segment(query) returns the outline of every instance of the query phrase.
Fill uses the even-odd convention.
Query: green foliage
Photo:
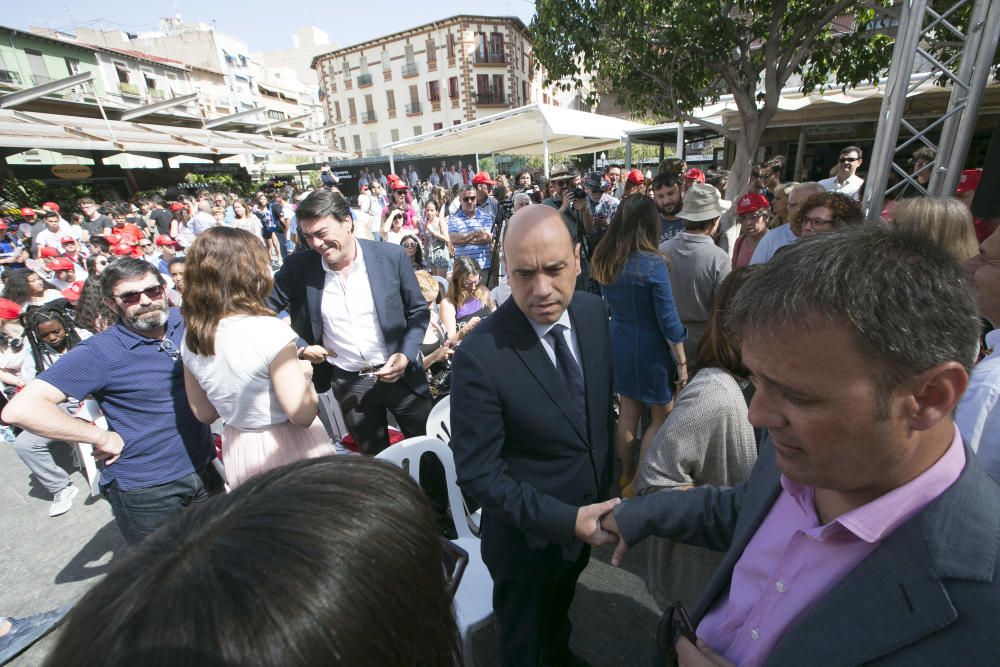
[[[666,119],[677,119],[699,107],[718,100],[721,94],[732,93],[743,117],[776,108],[780,92],[794,73],[802,76],[802,89],[808,93],[832,79],[846,87],[876,80],[891,59],[892,39],[865,31],[865,25],[877,15],[873,5],[852,0],[703,0],[697,3],[674,0],[537,0],[532,29],[536,60],[545,69],[550,82],[569,77],[568,88],[580,84],[582,74],[590,73],[607,89],[617,94],[626,107],[643,116],[654,114]],[[848,14],[856,18],[850,25],[836,25],[833,20]],[[878,0],[877,5],[892,4],[887,0]]]
[[[50,185],[39,179],[20,179],[12,178],[0,182],[0,198],[5,204],[16,207],[39,207],[43,202],[52,201],[59,204],[64,217],[73,212],[79,212],[76,203],[78,199],[86,197],[92,198],[99,202],[120,199],[125,195],[112,186],[100,183],[86,184]]]

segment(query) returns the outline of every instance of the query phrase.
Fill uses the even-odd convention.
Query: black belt
[[[340,377],[349,377],[354,378],[363,377],[367,377],[372,375],[385,366],[384,362],[383,364],[371,365],[358,371],[347,371],[333,364],[333,370],[334,374]]]

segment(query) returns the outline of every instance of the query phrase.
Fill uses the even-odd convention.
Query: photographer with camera
[[[589,269],[590,247],[587,236],[594,231],[594,220],[591,208],[587,202],[587,191],[580,186],[581,178],[578,170],[558,167],[551,173],[549,182],[553,192],[552,196],[541,203],[556,208],[560,213],[569,230],[574,242],[580,244],[581,273],[577,276],[576,289],[585,291],[589,282]]]

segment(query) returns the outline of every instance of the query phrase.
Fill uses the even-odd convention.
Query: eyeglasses
[[[163,297],[165,291],[163,285],[156,285],[142,290],[122,293],[114,296],[124,304],[129,305],[134,305],[140,302],[142,296],[145,295],[149,300],[154,301]]]
[[[406,242],[401,245],[405,248],[416,248],[417,244],[413,242]]]
[[[852,163],[860,160],[860,158],[841,157],[839,160],[840,163]]]
[[[801,223],[803,226],[807,224],[818,227],[823,227],[832,226],[835,220],[831,219],[827,219],[819,218],[808,216],[803,216]]]
[[[463,202],[472,202],[476,201],[476,197],[464,197],[460,200]]]
[[[447,579],[446,592],[449,599],[453,599],[458,589],[469,560],[469,555],[464,549],[444,537],[440,537],[441,541],[443,553],[443,561],[444,571]]]
[[[164,338],[159,345],[158,351],[167,353],[174,362],[178,361],[181,357],[181,352],[173,342],[168,338]]]

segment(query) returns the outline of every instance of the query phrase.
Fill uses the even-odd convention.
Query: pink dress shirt
[[[718,652],[741,667],[754,667],[764,663],[787,630],[850,571],[877,548],[879,543],[953,484],[964,468],[966,457],[960,434],[956,428],[951,445],[940,459],[913,480],[860,507],[853,509],[823,526],[819,524],[814,504],[814,489],[781,477],[782,492],[736,564],[729,589],[698,624],[697,635]]]

